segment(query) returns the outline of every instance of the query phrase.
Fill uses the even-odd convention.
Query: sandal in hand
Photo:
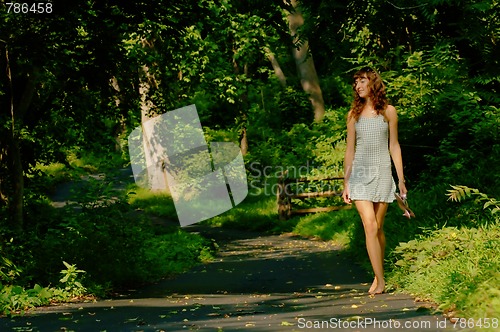
[[[406,197],[406,195],[401,196],[400,194],[396,193],[395,194],[395,195],[397,202],[399,208],[404,212],[403,215],[403,216],[409,218],[407,219],[415,218],[415,215],[411,209],[409,208],[408,203]]]

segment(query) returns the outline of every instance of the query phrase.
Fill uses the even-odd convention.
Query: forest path
[[[319,330],[368,331],[382,331],[398,327],[407,331],[442,331],[445,324],[451,329],[451,323],[427,310],[429,304],[415,302],[410,296],[392,293],[370,296],[367,292],[370,280],[369,276],[331,243],[300,238],[290,235],[272,235],[210,228],[194,225],[185,229],[214,239],[221,245],[216,259],[208,264],[200,265],[185,273],[139,290],[133,290],[119,298],[88,303],[78,303],[39,308],[22,317],[0,319],[0,331],[184,331],[191,330],[224,331],[248,330],[255,331],[297,331],[320,326]]]
[[[215,228],[196,224],[183,228],[189,232],[195,232],[212,239],[220,246],[215,261],[198,266],[183,274],[137,290],[131,290],[119,297],[95,302],[66,304],[38,308],[21,317],[0,318],[0,331],[186,331],[190,330],[221,331],[249,330],[254,331],[296,331],[305,330],[382,331],[394,328],[409,331],[441,331],[452,328],[451,323],[441,316],[431,314],[429,303],[416,302],[409,295],[387,293],[371,297],[367,292],[371,279],[363,269],[332,243],[302,238],[287,234],[279,235]],[[62,198],[69,188],[63,186],[56,196]]]

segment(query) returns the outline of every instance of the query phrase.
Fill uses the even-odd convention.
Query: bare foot
[[[371,295],[376,288],[377,286],[377,277],[375,277],[371,286],[368,291]]]
[[[371,295],[382,294],[384,292],[385,286],[385,281],[383,280],[379,283],[378,281],[376,287],[372,289],[371,287],[369,291],[369,292]]]

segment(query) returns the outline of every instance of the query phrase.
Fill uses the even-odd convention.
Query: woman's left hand
[[[405,197],[406,196],[408,191],[407,190],[404,182],[399,182],[399,192],[402,197]]]

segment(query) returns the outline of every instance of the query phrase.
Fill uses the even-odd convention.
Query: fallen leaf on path
[[[292,323],[286,321],[282,321],[281,324],[281,326],[293,326],[296,324]]]
[[[207,314],[207,316],[214,317],[221,316],[221,313],[211,313]]]

